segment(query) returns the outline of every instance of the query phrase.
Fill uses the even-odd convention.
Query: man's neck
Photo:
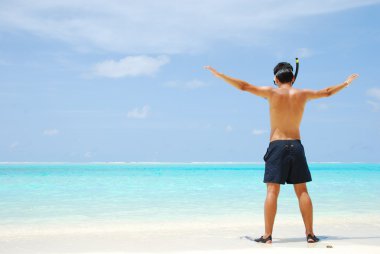
[[[278,85],[279,88],[291,88],[292,86],[290,82],[289,83],[285,83],[281,84]]]

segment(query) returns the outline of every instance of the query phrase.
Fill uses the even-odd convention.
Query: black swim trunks
[[[275,140],[270,142],[266,152],[263,158],[265,162],[265,168],[264,183],[274,183],[285,184],[285,182],[289,184],[294,184],[307,182],[312,181],[311,175],[308,166],[303,145],[299,139],[293,140]]]

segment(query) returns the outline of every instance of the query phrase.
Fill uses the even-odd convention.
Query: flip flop
[[[269,243],[272,243],[272,238],[270,234],[267,238],[263,238],[263,236],[262,236],[259,238],[254,239],[254,241],[262,243],[267,243],[269,241],[270,241]]]
[[[319,237],[318,239],[315,235],[313,236],[310,234],[308,234],[306,239],[308,243],[314,243],[319,241]]]

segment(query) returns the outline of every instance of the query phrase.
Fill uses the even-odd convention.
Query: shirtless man
[[[277,200],[280,190],[280,184],[293,184],[305,226],[307,242],[312,243],[320,240],[313,233],[313,211],[312,202],[307,190],[306,183],[312,180],[306,159],[303,144],[302,146],[299,128],[303,114],[306,102],[313,99],[328,97],[340,91],[351,84],[359,75],[355,74],[349,76],[343,83],[339,84],[319,90],[299,89],[292,87],[295,80],[292,67],[289,63],[281,62],[274,67],[274,82],[279,87],[275,88],[270,86],[256,86],[241,80],[233,78],[218,72],[210,66],[205,66],[212,74],[239,89],[267,99],[270,107],[270,120],[271,128],[269,145],[263,158],[265,162],[265,168],[264,181],[267,185],[267,193],[264,206],[265,220],[265,233],[259,238],[255,239],[256,242],[268,243],[272,243],[272,233],[277,207]]]

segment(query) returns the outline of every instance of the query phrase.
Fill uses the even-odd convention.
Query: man
[[[319,90],[301,89],[297,89],[292,86],[295,80],[293,73],[293,68],[289,63],[281,62],[274,67],[274,82],[279,87],[275,88],[270,86],[256,86],[241,80],[233,78],[218,72],[210,66],[205,66],[212,74],[239,89],[267,99],[270,107],[270,122],[271,128],[269,145],[263,158],[265,162],[265,167],[264,182],[267,186],[267,193],[264,206],[265,220],[265,233],[254,241],[265,243],[272,243],[272,233],[277,207],[277,200],[280,190],[280,184],[293,184],[305,226],[307,242],[311,243],[319,241],[313,231],[313,213],[312,202],[308,193],[306,183],[312,180],[306,159],[303,144],[302,146],[299,128],[303,114],[305,105],[309,100],[328,97],[340,91],[351,84],[359,75],[355,74],[349,76],[343,83]]]

